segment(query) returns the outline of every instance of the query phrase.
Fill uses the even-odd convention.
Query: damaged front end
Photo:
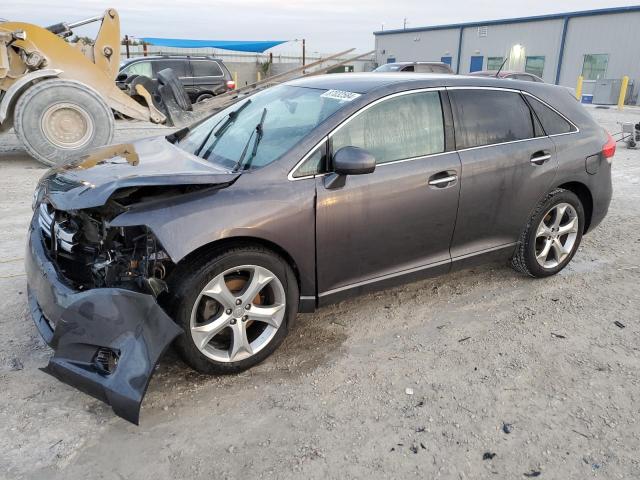
[[[190,201],[194,196],[208,196],[232,184],[239,175],[216,167],[181,150],[160,137],[100,149],[74,163],[51,170],[42,178],[34,196],[34,215],[30,227],[26,264],[30,311],[38,330],[55,352],[45,371],[65,382],[109,403],[117,414],[134,423],[138,423],[140,406],[154,368],[164,351],[182,331],[160,305],[167,297],[167,279],[176,266],[151,229],[144,225],[117,226],[118,219],[136,209],[156,209],[159,215],[173,204]]]
[[[140,406],[155,366],[165,350],[182,331],[157,303],[156,298],[167,288],[164,279],[174,265],[147,227],[109,228],[108,218],[116,213],[114,205],[105,208],[71,212],[56,210],[51,204],[43,202],[38,205],[31,225],[26,263],[30,312],[43,338],[56,351],[44,371],[64,382],[110,404],[118,415],[136,424],[139,420]]]

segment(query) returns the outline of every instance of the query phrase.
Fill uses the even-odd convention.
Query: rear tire
[[[241,372],[261,362],[274,352],[284,339],[297,314],[299,298],[297,279],[291,268],[284,259],[263,247],[255,246],[246,246],[216,252],[208,259],[201,257],[179,267],[172,275],[169,281],[170,298],[167,302],[175,320],[185,333],[176,339],[176,348],[186,363],[199,372],[207,374],[229,374]]]
[[[210,93],[201,93],[196,99],[196,103],[202,102],[202,101],[210,99],[214,97],[214,94]]]
[[[72,160],[92,149],[111,143],[115,128],[114,114],[99,93],[79,82],[59,79],[49,79],[37,83],[28,88],[18,99],[14,114],[14,127],[17,135],[29,154],[41,163],[50,166],[60,165]]]
[[[572,259],[579,247],[584,229],[585,219],[584,209],[579,199],[573,192],[563,189],[556,189],[550,193],[540,202],[522,233],[515,253],[511,262],[512,267],[516,270],[531,276],[541,278],[556,274],[564,268]]]

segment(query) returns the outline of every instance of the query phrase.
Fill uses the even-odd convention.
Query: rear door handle
[[[455,174],[449,174],[449,172],[440,172],[430,177],[428,184],[435,187],[442,188],[449,186],[458,180],[458,176]]]
[[[545,151],[540,151],[533,154],[530,159],[530,162],[535,165],[542,165],[546,162],[551,159],[551,155],[549,152]]]

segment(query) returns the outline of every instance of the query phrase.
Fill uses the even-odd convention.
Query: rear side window
[[[403,72],[413,72],[415,71],[415,67],[412,65],[408,66],[407,66],[402,69]]]
[[[171,68],[178,77],[183,77],[190,76],[187,72],[187,61],[180,59],[164,59],[160,60],[153,61],[153,67],[154,79],[157,75],[157,73],[167,68]]]
[[[451,100],[454,115],[456,142],[457,149],[461,149],[526,139],[534,137],[534,124],[530,109],[519,93],[495,90],[451,90],[449,93]]]
[[[429,65],[419,64],[415,66],[415,71],[418,73],[433,73],[434,69]]]
[[[191,63],[193,74],[194,77],[213,76],[218,77],[223,76],[223,72],[217,62],[212,61],[200,60],[192,60]]]
[[[332,136],[333,153],[345,146],[354,146],[366,149],[373,154],[378,164],[443,152],[444,148],[444,133],[443,118],[439,92],[423,92],[403,95],[383,101],[369,108],[353,118]]]
[[[547,135],[552,135],[565,133],[569,133],[576,130],[573,125],[572,125],[557,113],[533,97],[527,95],[526,97],[533,110],[540,121]]]

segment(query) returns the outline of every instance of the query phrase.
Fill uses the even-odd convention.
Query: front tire
[[[567,266],[577,251],[581,241],[585,223],[585,217],[583,205],[579,199],[573,192],[563,189],[556,189],[548,194],[546,198],[540,203],[532,215],[520,238],[516,251],[512,260],[512,267],[516,270],[534,277],[546,277],[557,273]]]
[[[297,280],[291,268],[285,260],[265,248],[248,246],[219,252],[197,267],[197,260],[175,272],[170,280],[170,291],[174,292],[170,303],[174,305],[174,319],[186,332],[176,340],[176,346],[183,359],[198,372],[209,374],[227,374],[241,372],[261,362],[274,352],[286,336],[296,316],[299,298]]]
[[[29,154],[41,163],[50,166],[61,165],[96,147],[100,147],[111,143],[115,128],[114,115],[106,103],[97,92],[80,82],[58,79],[48,79],[32,85],[19,98],[15,108],[14,119],[14,127],[17,135]]]

